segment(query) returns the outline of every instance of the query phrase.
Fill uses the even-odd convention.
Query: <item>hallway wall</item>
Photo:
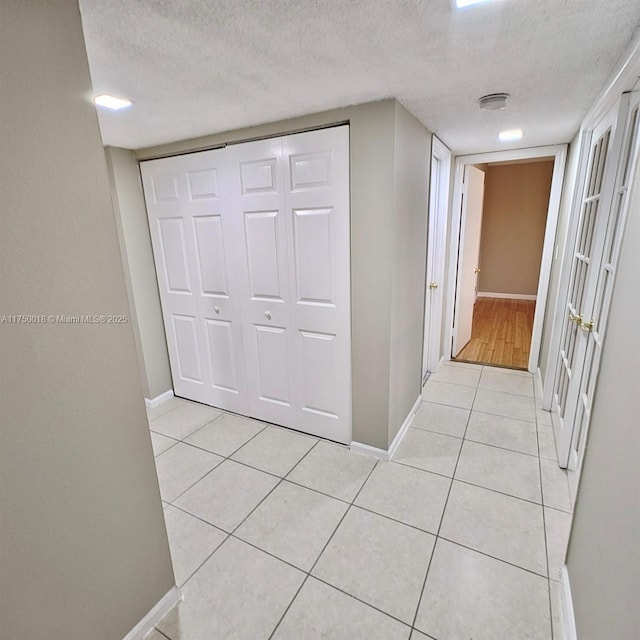
[[[427,238],[427,219],[431,157],[431,134],[400,103],[396,104],[394,159],[393,249],[392,272],[390,372],[389,445],[392,442],[421,392],[422,386],[422,357]]]
[[[4,0],[0,5],[0,64],[2,68],[2,115],[0,119],[2,215],[0,219],[0,318],[22,313],[44,318],[45,322],[0,322],[0,505],[0,636],[14,640],[114,640],[123,638],[175,584],[130,323],[82,324],[55,323],[47,316],[97,314],[130,316],[102,144],[95,110],[77,0],[38,2]]]
[[[640,446],[638,376],[640,369],[640,342],[637,337],[637,319],[640,315],[640,299],[638,295],[637,275],[640,268],[640,162],[638,162],[630,198],[629,215],[612,298],[606,338],[592,411],[592,415],[567,556],[567,563],[579,640],[595,640],[637,637],[640,629],[640,546],[640,495],[638,491],[640,484]]]
[[[493,164],[482,166],[485,173],[485,187],[480,254],[480,265],[482,270],[479,276],[478,291],[503,294],[536,295],[537,291],[554,161]]]
[[[140,184],[139,166],[132,151],[107,146],[105,151],[112,190],[115,217],[120,243],[127,292],[132,314],[132,326],[138,354],[138,360],[145,398],[152,399],[171,389],[173,384],[170,371],[164,326],[162,319],[157,281],[153,258],[146,207]]]

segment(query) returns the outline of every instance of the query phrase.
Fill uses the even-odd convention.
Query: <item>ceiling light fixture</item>
[[[485,3],[491,0],[452,0],[456,8],[460,8],[459,9],[478,4]]]
[[[500,141],[505,142],[520,140],[523,136],[523,131],[520,129],[509,130],[503,131],[498,134]]]
[[[493,93],[481,97],[478,101],[479,108],[492,111],[504,109],[507,105],[507,101],[510,96],[508,93]]]
[[[94,97],[94,103],[99,106],[112,110],[119,110],[131,106],[132,102],[127,99],[119,98],[112,96],[108,94],[102,94]]]

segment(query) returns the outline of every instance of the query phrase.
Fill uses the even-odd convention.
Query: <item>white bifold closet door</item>
[[[240,144],[217,150],[145,162],[141,166],[176,396],[177,395],[341,442],[351,440],[349,209],[349,167],[348,126]]]

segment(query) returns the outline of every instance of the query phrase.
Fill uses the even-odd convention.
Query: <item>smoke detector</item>
[[[507,99],[511,96],[507,93],[494,93],[483,96],[478,101],[479,108],[492,111],[504,109],[507,104]]]

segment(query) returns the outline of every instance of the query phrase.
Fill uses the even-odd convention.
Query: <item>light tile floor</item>
[[[147,636],[153,640],[311,639],[366,640],[563,640],[559,577],[571,520],[567,477],[557,466],[554,439],[548,414],[540,410],[540,390],[530,373],[453,362],[445,365],[425,384],[424,401],[392,461],[385,463],[322,440],[175,398],[148,413],[175,574],[185,599]]]

